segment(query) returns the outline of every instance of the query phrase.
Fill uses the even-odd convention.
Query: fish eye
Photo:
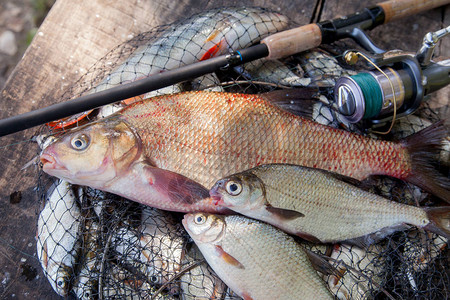
[[[158,281],[158,276],[154,275],[150,276],[150,281],[153,283],[157,283]]]
[[[207,218],[206,217],[206,216],[202,214],[199,214],[194,217],[194,222],[198,225],[204,224],[205,223]]]
[[[233,181],[228,181],[226,185],[226,189],[227,193],[233,196],[237,196],[238,195],[242,192],[242,186],[240,183]]]
[[[73,138],[72,137],[71,144],[72,148],[76,150],[81,150],[79,151],[86,149],[89,145],[90,141],[89,137],[85,134],[82,134],[78,135]]]

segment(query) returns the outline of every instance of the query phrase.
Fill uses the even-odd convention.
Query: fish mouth
[[[44,171],[47,170],[66,170],[66,168],[57,163],[56,159],[51,155],[46,153],[42,153],[40,157],[40,161],[42,164]]]
[[[189,233],[190,231],[189,230],[188,223],[191,219],[192,221],[193,216],[189,214],[185,214],[183,220],[182,218],[182,223],[184,227],[188,232]]]
[[[222,197],[218,191],[217,187],[213,187],[209,192],[211,201],[212,204],[217,206],[218,205],[223,205],[224,203]]]

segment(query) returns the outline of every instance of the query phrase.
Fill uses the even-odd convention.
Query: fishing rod
[[[142,79],[106,90],[91,94],[5,119],[0,120],[0,136],[3,136],[96,108],[126,99],[134,97],[193,78],[216,71],[225,69],[258,59],[266,57],[270,59],[277,59],[285,57],[345,38],[353,38],[364,48],[379,52],[383,51],[375,46],[365,34],[363,30],[370,30],[378,26],[401,18],[444,5],[449,4],[450,0],[390,0],[348,16],[306,25],[271,35],[262,40],[260,44],[225,55],[215,57],[178,68],[151,75]]]

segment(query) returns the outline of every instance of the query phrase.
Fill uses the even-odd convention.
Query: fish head
[[[63,264],[62,264],[55,266],[55,267],[52,272],[52,268],[48,269],[47,270],[49,277],[49,281],[52,287],[55,291],[55,292],[64,297],[68,295],[69,289],[69,285],[71,276],[71,272],[72,270],[70,267]]]
[[[142,150],[141,141],[137,134],[124,122],[117,118],[108,118],[100,121],[88,124],[63,134],[56,139],[43,150],[40,156],[40,160],[42,164],[43,171],[51,175],[64,179],[73,184],[88,185],[92,187],[102,189],[107,182],[122,174],[128,170],[130,165],[140,157]]]
[[[210,191],[210,196],[214,203],[232,209],[251,209],[265,203],[265,190],[263,182],[255,175],[249,172],[244,172],[227,177],[216,182]]]
[[[226,227],[225,217],[220,215],[209,214],[201,213],[197,213],[193,214],[186,214],[183,219],[182,222],[186,230],[196,243],[198,242],[203,243],[214,243],[220,241],[225,233]]]

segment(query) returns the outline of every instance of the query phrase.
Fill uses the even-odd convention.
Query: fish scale
[[[448,222],[449,210],[445,208],[434,208],[434,213],[414,206],[410,206],[391,201],[358,188],[339,179],[341,176],[328,172],[294,165],[278,164],[271,164],[254,168],[228,177],[218,181],[210,191],[210,195],[218,205],[229,208],[239,213],[271,224],[288,232],[313,241],[318,241],[326,243],[357,239],[363,237],[370,243],[388,233],[407,228],[406,224],[417,226],[445,234],[449,234]],[[231,191],[230,186],[235,187]]]
[[[140,102],[122,110],[122,118],[136,130],[145,144],[145,152],[155,165],[184,175],[208,187],[212,185],[218,178],[259,165],[267,163],[292,163],[334,171],[362,180],[372,174],[386,174],[396,177],[405,177],[410,170],[408,157],[400,145],[389,142],[371,140],[361,136],[317,124],[301,117],[295,116],[278,108],[256,95],[215,93],[211,92],[189,92],[172,96],[156,97],[152,101]]]
[[[216,219],[204,229],[193,220],[197,215],[186,215],[182,223],[201,251],[207,261],[215,271],[233,291],[245,299],[333,299],[312,265],[304,250],[288,235],[267,224],[240,216],[229,216],[222,218],[212,215],[205,215],[208,219],[212,218]],[[230,263],[217,253],[217,246],[239,263],[240,267]],[[205,240],[214,238],[214,241]]]

